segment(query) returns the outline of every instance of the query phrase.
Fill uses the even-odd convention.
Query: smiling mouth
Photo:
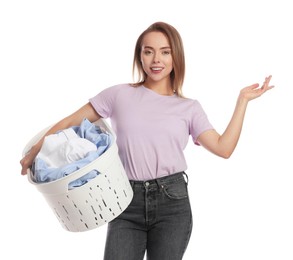
[[[161,67],[153,67],[150,69],[154,72],[159,72],[163,70],[163,68]]]

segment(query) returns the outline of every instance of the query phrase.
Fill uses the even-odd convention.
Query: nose
[[[157,53],[155,52],[153,60],[153,63],[160,63],[160,57],[159,53]]]

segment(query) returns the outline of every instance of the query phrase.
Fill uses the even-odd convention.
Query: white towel
[[[79,137],[72,128],[68,128],[55,134],[52,134],[45,137],[44,142],[40,151],[36,158],[40,158],[46,163],[48,167],[58,168],[70,163],[77,161],[85,157],[89,152],[98,150],[95,144],[91,142],[86,139]]]

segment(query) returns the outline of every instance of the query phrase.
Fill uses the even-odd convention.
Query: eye
[[[161,53],[164,55],[170,55],[171,53],[171,51],[167,50],[166,50]]]
[[[142,52],[146,55],[151,55],[153,52],[150,50],[145,50]]]

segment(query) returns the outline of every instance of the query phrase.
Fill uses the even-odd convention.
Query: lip
[[[157,67],[150,67],[150,69],[152,72],[153,73],[158,73],[162,72],[164,68],[163,67],[159,67],[155,66]]]

